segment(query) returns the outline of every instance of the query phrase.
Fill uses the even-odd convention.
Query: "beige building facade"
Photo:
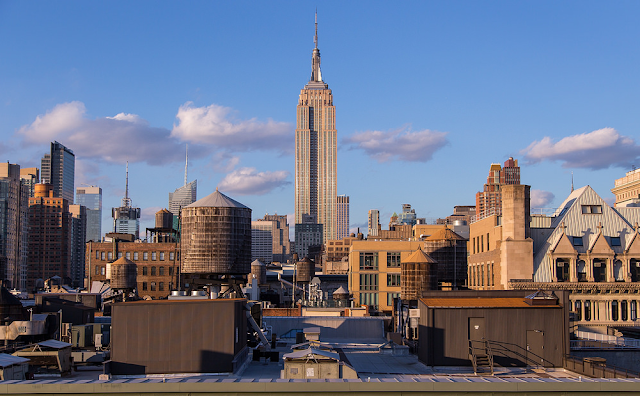
[[[634,169],[634,170],[627,172],[625,176],[615,180],[614,187],[611,191],[616,196],[615,207],[636,206],[640,206],[640,169]]]
[[[372,309],[381,312],[391,312],[393,308],[393,299],[400,297],[401,289],[400,279],[401,273],[401,262],[406,259],[419,248],[423,245],[423,241],[391,241],[357,240],[351,243],[349,258],[349,290],[352,294],[356,303],[360,305],[367,305]]]

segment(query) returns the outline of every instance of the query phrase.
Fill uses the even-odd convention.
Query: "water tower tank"
[[[163,209],[155,213],[155,227],[158,228],[171,229],[173,226],[173,214],[166,209]]]
[[[135,289],[137,286],[137,267],[135,263],[123,257],[121,257],[110,265],[111,278],[110,283],[112,289]]]
[[[300,261],[295,265],[297,266],[296,271],[296,282],[309,283],[315,274],[315,265],[307,256],[301,261]]]
[[[263,285],[267,284],[266,269],[266,265],[260,261],[256,259],[251,264],[251,274],[249,278],[250,283],[254,277],[257,279],[259,285]]]
[[[401,262],[401,300],[417,300],[422,298],[422,292],[426,290],[433,290],[437,289],[437,262],[427,254],[420,249],[418,249],[407,258]]]
[[[216,188],[215,192],[187,206],[182,209],[182,230],[181,237],[182,273],[197,274],[245,275],[250,273],[251,255],[251,209],[221,193]]]

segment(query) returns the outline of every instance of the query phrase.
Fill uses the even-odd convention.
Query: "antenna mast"
[[[186,146],[186,156],[185,167],[184,184],[186,186],[188,182],[187,172],[188,168],[188,143]]]
[[[125,196],[122,201],[122,205],[125,207],[130,207],[131,205],[131,200],[128,195],[128,160],[126,163],[126,179],[125,192]]]

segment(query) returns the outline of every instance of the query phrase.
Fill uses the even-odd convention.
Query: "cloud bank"
[[[422,162],[427,162],[431,160],[435,152],[448,144],[447,133],[427,130],[413,132],[408,127],[397,130],[389,131],[368,131],[356,133],[349,137],[344,139],[343,143],[349,145],[349,149],[359,149],[364,151],[367,155],[381,163],[389,161]]]
[[[56,140],[73,150],[78,159],[97,159],[112,163],[137,162],[145,162],[151,165],[159,165],[183,159],[184,144],[177,139],[170,136],[170,131],[165,128],[151,127],[148,122],[137,115],[121,113],[113,117],[106,117],[91,119],[87,117],[85,105],[81,102],[75,101],[57,105],[45,114],[37,116],[33,122],[20,128],[17,133],[22,136],[26,144],[43,144]],[[193,148],[190,153],[197,156],[203,152],[202,148]]]
[[[269,120],[262,122],[255,119],[243,120],[237,120],[232,115],[232,109],[214,104],[204,107],[195,107],[190,101],[180,107],[176,116],[177,122],[173,127],[170,135],[181,140],[204,144],[212,144],[233,152],[243,152],[255,150],[273,150],[278,151],[282,154],[290,154],[293,150],[293,127],[288,123]]]
[[[257,172],[255,168],[245,167],[233,171],[225,176],[218,186],[221,191],[225,193],[232,193],[242,195],[264,195],[276,189],[292,183],[286,180],[290,173],[286,171],[262,172]]]
[[[530,192],[530,206],[533,208],[546,208],[555,198],[554,194],[548,191],[532,189]]]
[[[595,170],[613,167],[630,168],[632,164],[637,162],[640,157],[640,146],[636,144],[633,138],[621,135],[613,128],[603,128],[591,132],[569,136],[555,142],[549,137],[545,137],[539,141],[534,141],[525,149],[521,151],[527,161],[533,163],[544,161],[561,161],[564,168],[585,168]]]

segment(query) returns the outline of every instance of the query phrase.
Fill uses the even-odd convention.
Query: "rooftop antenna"
[[[314,41],[315,47],[317,50],[318,46],[318,40],[317,25],[318,27],[317,18],[317,9],[316,7],[315,18],[315,32]]]
[[[185,167],[184,184],[186,186],[188,182],[187,174],[188,164],[188,143],[186,146],[186,156]]]
[[[122,205],[125,207],[130,207],[131,205],[131,200],[128,195],[128,160],[126,163],[126,179],[125,192],[125,196],[122,201]]]

